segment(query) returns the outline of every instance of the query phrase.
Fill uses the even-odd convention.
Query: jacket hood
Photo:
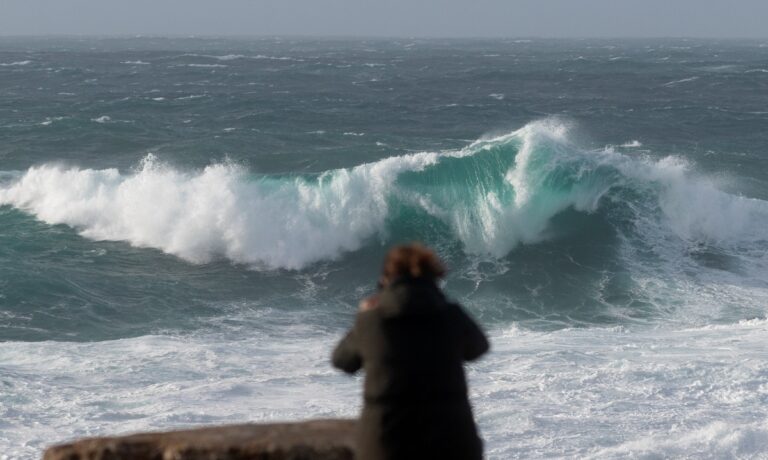
[[[417,314],[430,312],[445,305],[446,299],[437,285],[433,280],[425,278],[399,277],[380,291],[379,298],[379,308],[384,316],[395,316],[403,314]]]

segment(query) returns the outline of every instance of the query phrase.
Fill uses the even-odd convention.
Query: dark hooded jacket
[[[407,278],[398,280],[380,292],[377,307],[358,313],[353,327],[333,351],[333,365],[349,373],[365,368],[364,405],[358,430],[357,458],[361,460],[420,459],[474,460],[482,458],[482,444],[477,432],[467,395],[467,387],[462,362],[478,358],[488,350],[489,344],[482,331],[459,306],[446,300],[439,288],[430,280]]]

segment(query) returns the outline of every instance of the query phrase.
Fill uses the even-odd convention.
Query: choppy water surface
[[[754,41],[334,40],[244,39],[5,39],[0,40],[0,413],[0,450],[9,458],[36,458],[47,443],[79,436],[241,421],[354,416],[359,408],[359,382],[329,368],[327,353],[351,320],[358,299],[370,291],[388,245],[419,239],[435,247],[451,268],[444,288],[470,310],[492,335],[493,353],[470,367],[472,396],[489,458],[760,457],[768,448],[768,367],[766,306],[768,299],[768,44]]]

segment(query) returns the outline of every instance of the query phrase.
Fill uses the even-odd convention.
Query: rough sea
[[[443,288],[470,311],[491,336],[492,352],[468,368],[473,406],[489,459],[540,458],[768,458],[768,41],[660,40],[392,40],[137,38],[4,38],[0,38],[0,460],[37,459],[48,444],[80,437],[217,424],[357,416],[363,381],[337,373],[329,364],[329,351],[353,320],[358,300],[373,290],[383,255],[390,244],[420,240],[435,248],[451,269]]]

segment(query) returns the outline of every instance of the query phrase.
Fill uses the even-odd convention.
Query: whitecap
[[[252,59],[263,60],[289,61],[295,61],[300,62],[304,61],[304,59],[296,58],[285,56],[277,56],[261,55],[257,55],[252,57]]]
[[[210,56],[212,57],[219,60],[224,61],[228,61],[247,58],[246,57],[246,56],[239,54],[227,54],[229,55],[215,56]]]
[[[6,63],[0,63],[0,67],[22,66],[26,66],[32,62],[31,60],[25,60],[23,61],[18,61]]]
[[[201,98],[203,98],[207,96],[207,94],[193,94],[191,95],[178,97],[176,100],[191,100]]]
[[[225,68],[229,66],[222,64],[203,64],[193,63],[191,64],[186,64],[187,67],[200,68]]]
[[[722,192],[715,180],[695,175],[688,163],[677,157],[654,159],[612,151],[584,151],[570,143],[569,126],[554,119],[531,123],[507,135],[479,140],[458,151],[412,153],[352,167],[327,171],[317,176],[253,176],[242,167],[229,163],[213,164],[202,170],[185,171],[171,168],[149,154],[135,173],[123,174],[114,169],[97,170],[48,165],[32,167],[20,178],[0,188],[0,203],[26,210],[44,222],[74,226],[87,238],[126,241],[136,246],[157,248],[196,263],[222,258],[258,267],[299,269],[322,260],[332,260],[357,249],[381,232],[386,232],[392,200],[420,209],[445,223],[467,253],[503,257],[520,244],[536,243],[548,238],[551,219],[568,208],[587,213],[598,211],[605,196],[616,188],[630,187],[646,198],[642,205],[651,207],[636,216],[640,234],[652,245],[673,235],[683,244],[701,242],[722,247],[746,247],[763,239],[768,219],[768,202]],[[461,158],[472,178],[457,196],[448,183],[425,190],[396,183],[401,173],[417,174],[452,158]],[[489,151],[506,154],[507,168],[484,169],[485,162],[473,160]],[[492,177],[493,187],[475,178]]]
[[[43,126],[48,126],[57,121],[61,121],[66,117],[58,116],[56,117],[46,117],[44,121],[40,123],[39,124]]]
[[[678,84],[690,82],[698,80],[700,77],[696,76],[692,76],[694,77],[685,78],[668,82],[663,84],[662,86],[667,87],[678,85]]]

